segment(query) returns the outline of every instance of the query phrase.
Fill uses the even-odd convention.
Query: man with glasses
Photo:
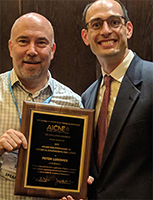
[[[153,63],[142,60],[134,53],[128,49],[128,44],[127,40],[131,38],[133,30],[133,26],[129,19],[125,8],[119,0],[98,0],[86,6],[83,14],[85,25],[82,31],[82,38],[85,44],[90,47],[92,52],[97,58],[101,65],[101,77],[89,87],[82,95],[82,101],[85,108],[90,109],[95,109],[95,121],[93,147],[91,156],[90,175],[88,179],[88,199],[152,199],[152,139],[153,131],[152,127],[153,121]],[[69,195],[68,200],[73,199]],[[63,200],[67,198],[63,196]]]

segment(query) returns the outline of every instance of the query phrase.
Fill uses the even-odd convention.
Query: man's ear
[[[81,34],[82,39],[87,46],[89,45],[88,38],[87,30],[86,29],[82,29]]]
[[[10,57],[12,57],[12,45],[11,38],[8,42],[8,46],[10,54]]]
[[[127,39],[130,39],[132,37],[133,31],[133,26],[131,22],[129,20],[126,24],[127,30]]]
[[[51,55],[51,61],[54,57],[54,56],[56,50],[56,45],[57,44],[53,43]]]

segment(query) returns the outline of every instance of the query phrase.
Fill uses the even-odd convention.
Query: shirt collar
[[[13,87],[16,83],[17,83],[21,84],[13,68],[10,75],[11,86]]]
[[[45,88],[49,86],[52,91],[53,91],[53,86],[54,88],[53,83],[53,79],[49,70],[48,69],[49,78],[47,83],[45,87]]]
[[[12,87],[17,84],[19,84],[25,91],[26,89],[25,88],[18,78],[16,74],[14,69],[12,69],[10,76],[11,85]],[[51,90],[52,92],[53,90],[53,80],[50,72],[48,69],[48,73],[49,77],[48,81],[45,86],[45,87],[40,90],[39,92],[47,88],[48,86]]]
[[[129,52],[122,62],[112,71],[109,75],[113,77],[113,79],[114,79],[119,82],[121,83],[124,76],[126,72],[126,71],[128,68],[134,56],[134,54],[130,49]],[[106,74],[103,70],[102,68],[102,70],[103,78]]]

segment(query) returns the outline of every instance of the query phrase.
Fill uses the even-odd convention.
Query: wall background
[[[57,47],[56,53],[51,65],[50,69],[53,77],[71,88],[76,92],[80,94],[93,82],[99,77],[100,67],[98,62],[95,56],[91,53],[89,48],[85,46],[81,38],[81,33],[82,25],[81,21],[82,15],[83,10],[87,3],[93,2],[90,0],[0,0],[0,73],[12,69],[12,64],[7,45],[8,39],[9,41],[10,30],[15,20],[21,15],[25,13],[33,11],[42,14],[46,17],[52,22],[55,32],[55,40]],[[127,8],[129,16],[134,26],[134,32],[133,36],[129,42],[129,48],[136,52],[140,57],[149,61],[153,61],[153,0],[121,0]]]

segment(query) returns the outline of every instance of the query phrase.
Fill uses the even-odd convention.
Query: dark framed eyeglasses
[[[111,16],[107,19],[105,20],[100,19],[102,18],[97,18],[93,19],[87,23],[86,22],[85,29],[89,29],[88,28],[92,30],[98,30],[102,28],[104,21],[106,21],[109,27],[112,28],[117,28],[121,26],[121,25],[125,25],[127,21],[125,17],[124,16],[120,16],[116,15],[117,16]],[[124,18],[124,22],[123,24],[123,20]]]

